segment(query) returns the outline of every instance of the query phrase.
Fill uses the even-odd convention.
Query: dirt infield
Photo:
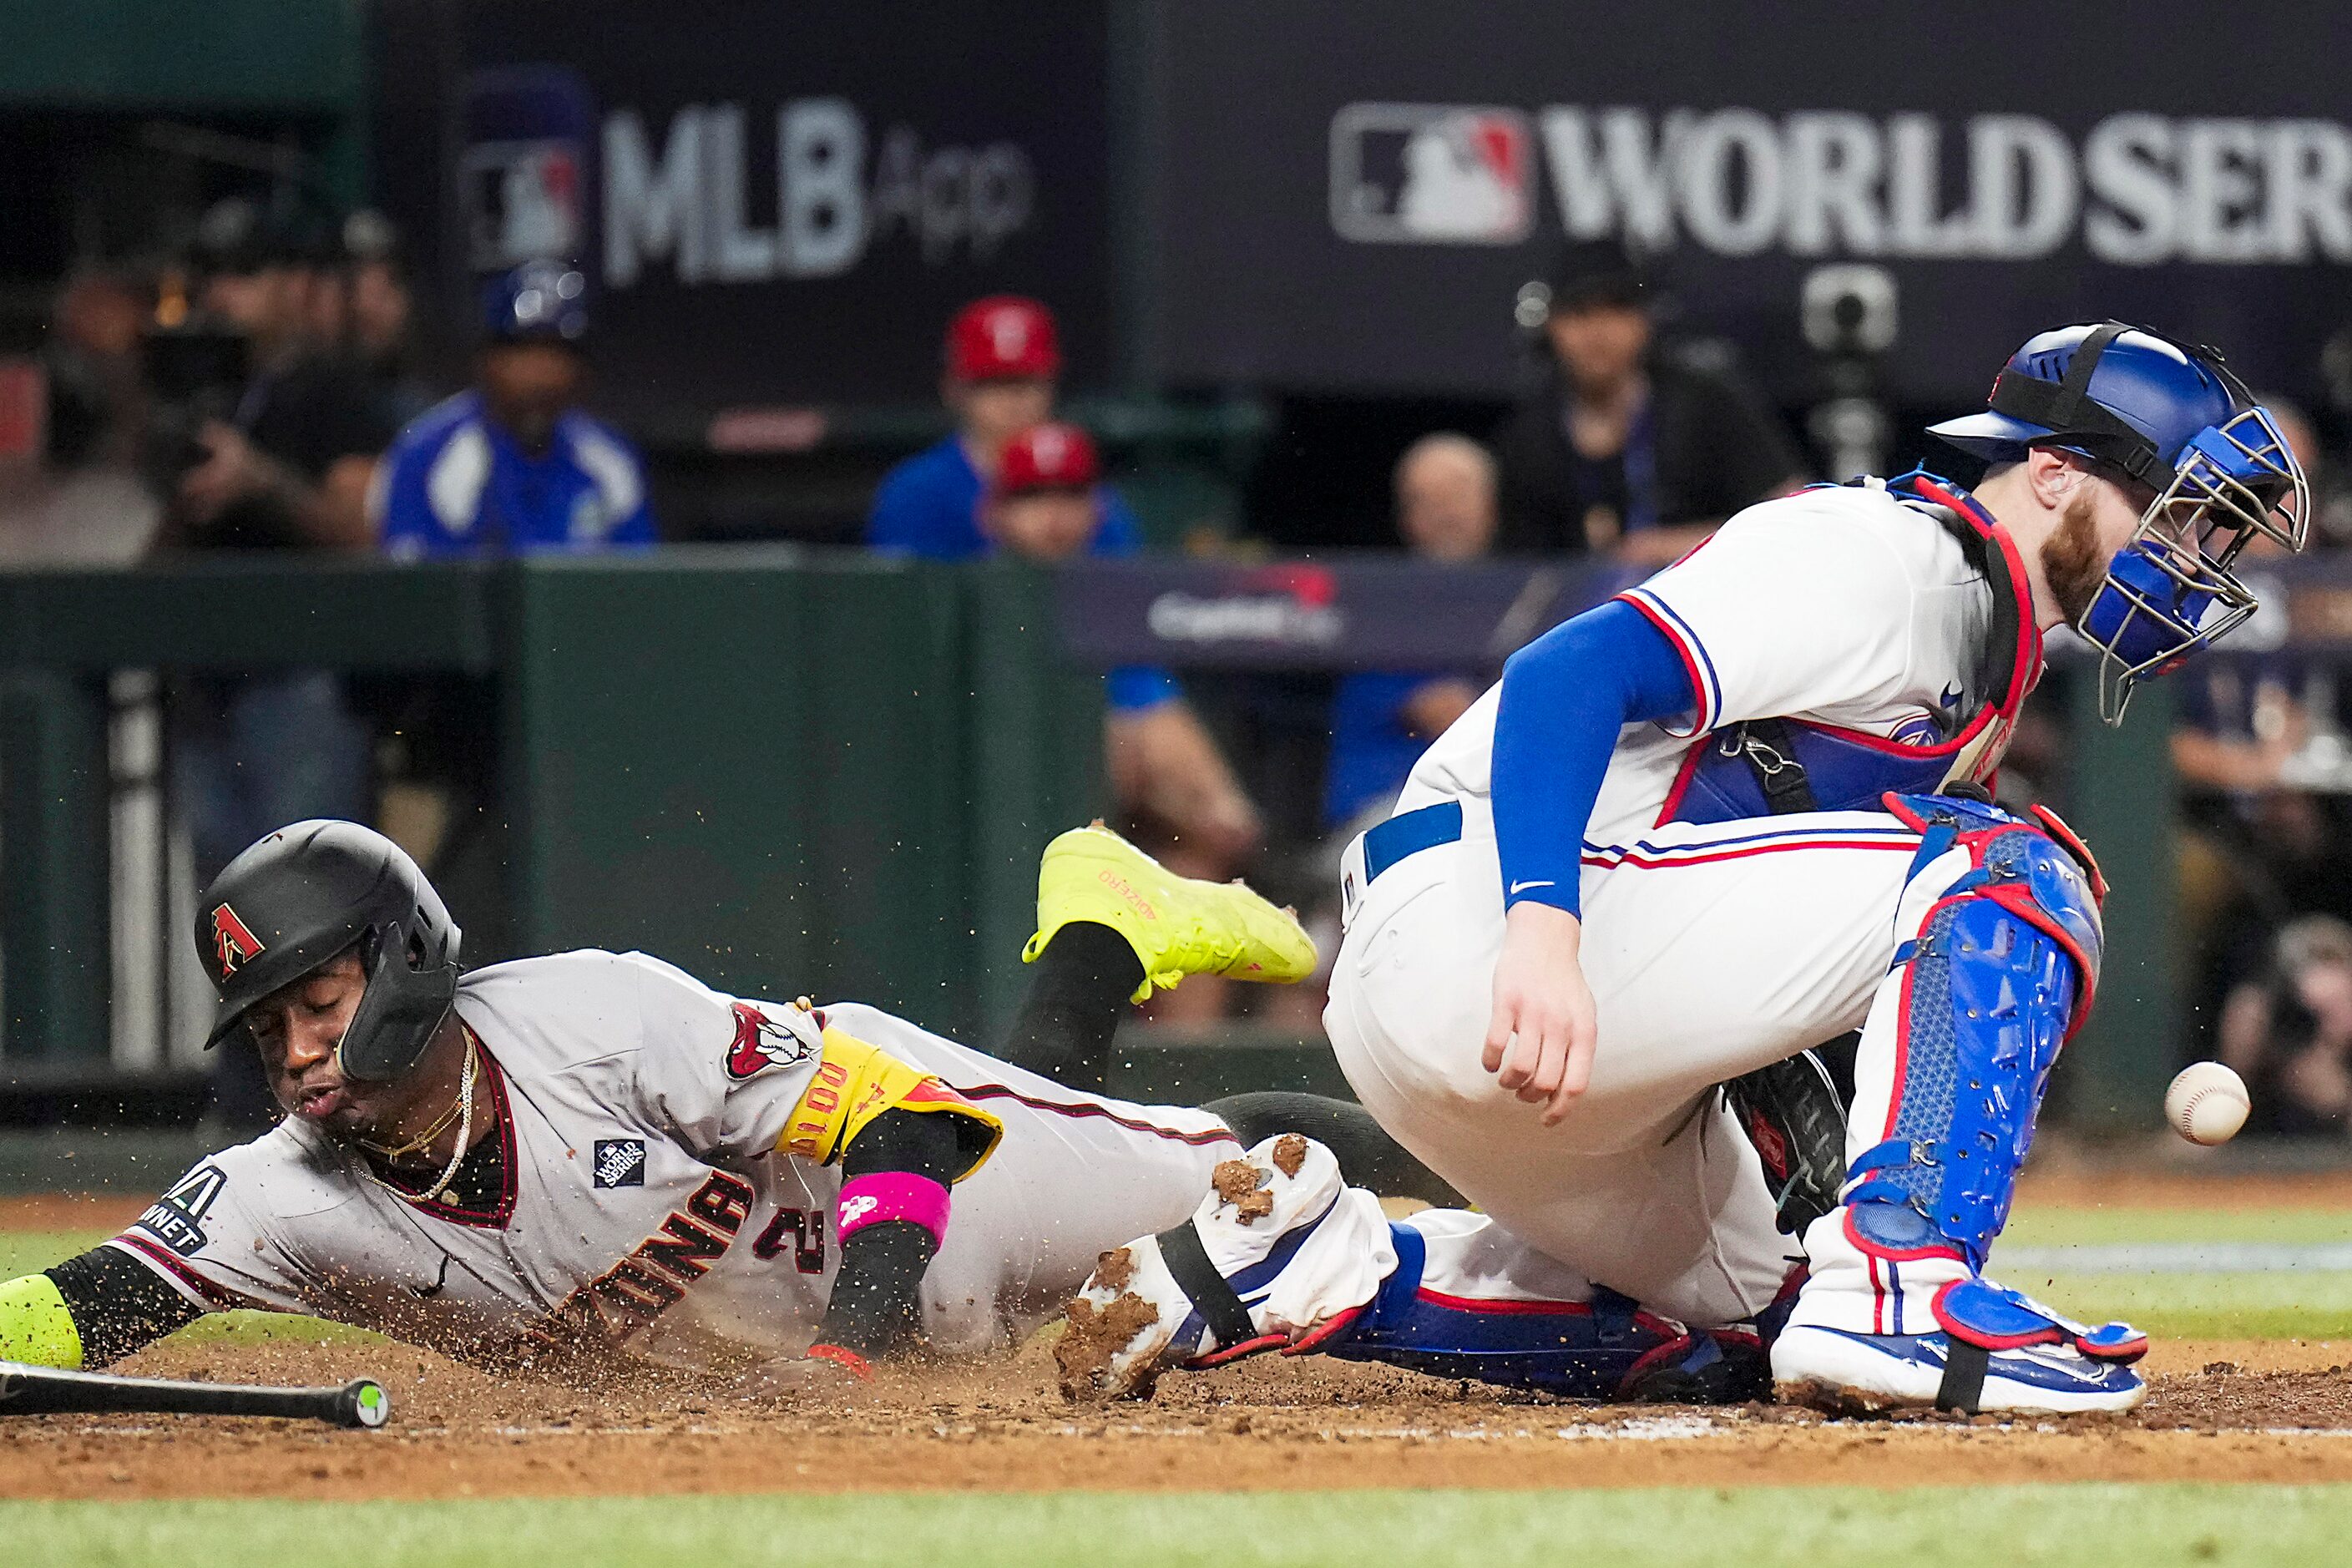
[[[262,1496],[335,1499],[940,1489],[1244,1490],[1377,1487],[1579,1487],[1972,1483],[2066,1480],[2352,1481],[2352,1346],[2264,1342],[2167,1346],[2148,1406],[2129,1420],[1835,1422],[1781,1409],[1605,1409],[1515,1398],[1384,1369],[1267,1359],[1204,1374],[1171,1376],[1150,1405],[1074,1409],[1053,1392],[1044,1353],[893,1377],[850,1408],[755,1410],[694,1385],[593,1398],[548,1384],[500,1382],[416,1351],[366,1345],[158,1346],[125,1370],[243,1381],[333,1382],[362,1373],[381,1377],[395,1397],[394,1426],[373,1435],[252,1421],[48,1417],[0,1420],[0,1498]]]
[[[381,1378],[395,1399],[392,1429],[353,1434],[270,1422],[75,1417],[0,1418],[0,1498],[262,1496],[336,1499],[893,1490],[1236,1490],[1411,1487],[1586,1487],[1969,1483],[2083,1480],[2352,1481],[2352,1342],[2158,1342],[2150,1402],[2129,1420],[1837,1422],[1777,1408],[1614,1410],[1546,1402],[1384,1369],[1266,1358],[1211,1373],[1171,1375],[1150,1404],[1074,1408],[1055,1393],[1046,1352],[890,1374],[850,1407],[751,1407],[692,1382],[593,1396],[550,1384],[504,1381],[404,1347],[359,1343],[165,1344],[123,1365],[131,1373],[271,1383],[336,1383],[359,1374]],[[2029,1180],[2021,1205],[2352,1208],[2352,1175],[2137,1175],[2128,1183],[2047,1167]],[[41,1197],[0,1199],[0,1229],[100,1230],[136,1217],[136,1201]]]

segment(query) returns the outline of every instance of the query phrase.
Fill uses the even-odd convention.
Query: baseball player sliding
[[[1277,1347],[1392,1361],[1520,1385],[1557,1386],[1563,1347],[1601,1334],[1625,1300],[1765,1342],[1780,1394],[1828,1406],[2055,1412],[2126,1409],[2141,1400],[2143,1337],[2119,1323],[2087,1329],[1984,1277],[2053,1060],[2089,1007],[2100,962],[2102,880],[2086,850],[2054,816],[1991,805],[1989,784],[2054,626],[2070,625],[2101,652],[2102,711],[2116,722],[2134,682],[2168,670],[2242,622],[2255,605],[2230,565],[2254,535],[2301,546],[2308,487],[2277,426],[2212,353],[2111,322],[2037,335],[2007,362],[1985,410],[1934,430],[1990,467],[1973,493],[1927,473],[1812,489],[1752,507],[1659,576],[1538,639],[1418,763],[1392,816],[1350,847],[1328,1026],[1343,1069],[1379,1122],[1485,1211],[1391,1223],[1304,1142],[1265,1143],[1227,1169],[1188,1224],[1114,1252],[1074,1306],[1067,1381],[1116,1393],[1142,1387],[1159,1368]],[[1808,1271],[1791,1273],[1755,1153],[1711,1089],[1862,1026],[1838,1201],[1802,1233]]]
[[[1244,1095],[1214,1110],[1139,1105],[1073,1089],[868,1007],[734,999],[645,954],[582,951],[461,972],[459,930],[412,860],[388,839],[351,823],[309,822],[275,833],[235,859],[202,899],[195,937],[221,998],[213,1043],[258,1049],[285,1120],[267,1136],[202,1161],[119,1237],[44,1273],[0,1284],[0,1358],[76,1369],[111,1362],[212,1310],[249,1306],[315,1313],[466,1357],[572,1373],[639,1360],[695,1368],[751,1367],[754,1390],[845,1382],[919,1337],[949,1352],[991,1347],[1043,1321],[1117,1240],[1180,1221],[1215,1164],[1295,1111],[1348,1136],[1351,1108]],[[1080,1073],[1101,1061],[1124,1004],[1196,972],[1293,981],[1313,969],[1314,949],[1295,921],[1244,889],[1175,879],[1110,832],[1088,827],[1056,838],[1041,866],[1037,969],[1014,1040],[1032,1060]]]

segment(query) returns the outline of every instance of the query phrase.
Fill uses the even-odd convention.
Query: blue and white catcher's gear
[[[1888,808],[1923,834],[1896,920],[1908,933],[1874,1002],[1860,1051],[1843,1204],[1807,1232],[1812,1273],[1771,1356],[1781,1395],[1835,1407],[2063,1411],[2130,1408],[2145,1393],[2129,1364],[2146,1352],[2146,1338],[2118,1323],[2091,1330],[1980,1278],[1988,1254],[2005,1220],[2051,1069],[2065,1039],[2086,1014],[2099,970],[2101,881],[2080,840],[2047,812],[2030,822],[1993,807],[1940,796],[1887,796]]]
[[[2257,604],[2230,567],[2256,533],[2299,551],[2312,510],[2307,480],[2276,421],[2210,348],[2179,345],[2152,331],[2113,322],[2064,328],[2037,335],[2020,349],[1998,377],[1987,411],[1932,426],[1931,432],[1988,462],[2016,461],[2034,446],[2062,447],[2114,468],[2156,492],[2131,542],[2110,561],[2106,581],[2074,628],[2103,652],[2101,709],[2110,723],[2120,722],[2134,681],[2166,672],[2244,622]]]
[[[1143,1395],[1166,1367],[1208,1368],[1263,1352],[1318,1352],[1570,1397],[1728,1403],[1763,1396],[1769,1379],[1758,1334],[1739,1328],[1696,1334],[1531,1252],[1476,1213],[1431,1209],[1391,1226],[1370,1192],[1346,1186],[1331,1152],[1300,1134],[1271,1138],[1217,1169],[1214,1187],[1187,1223],[1108,1253],[1067,1311],[1068,1326],[1056,1349],[1064,1390],[1074,1397]]]

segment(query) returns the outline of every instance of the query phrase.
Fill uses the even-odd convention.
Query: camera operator
[[[198,279],[189,321],[151,334],[146,353],[155,407],[153,457],[171,499],[160,548],[168,551],[349,551],[371,544],[364,501],[375,458],[389,440],[367,383],[348,357],[316,341],[312,290],[323,258],[287,229],[265,229],[250,204],[230,201],[208,212],[198,235]],[[186,676],[171,689],[171,773],[174,800],[189,831],[199,880],[212,877],[242,848],[284,823],[324,816],[368,822],[374,815],[369,730],[352,711],[343,677],[332,670],[299,668]],[[256,1133],[269,1124],[270,1102],[250,1053],[219,1052],[214,1064],[212,1118],[226,1133]]]
[[[190,549],[368,548],[365,495],[375,460],[393,433],[363,372],[315,334],[314,294],[322,284],[322,258],[288,226],[265,226],[252,205],[233,199],[208,212],[198,234],[196,316],[188,327],[152,345],[155,363],[215,343],[214,384],[160,390],[182,393],[175,448],[163,458],[171,503],[163,545]]]
[[[1545,352],[1542,380],[1497,434],[1503,519],[1496,547],[1506,552],[1590,552],[1612,555],[1629,565],[1661,567],[1685,552],[1731,513],[1803,483],[1800,462],[1777,422],[1748,388],[1695,354],[1656,349],[1652,282],[1621,243],[1599,240],[1570,245],[1552,272],[1541,330]]]

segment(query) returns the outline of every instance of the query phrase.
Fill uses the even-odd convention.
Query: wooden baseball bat
[[[266,1416],[316,1420],[344,1427],[374,1428],[383,1426],[391,1411],[388,1397],[379,1384],[363,1378],[339,1387],[283,1387],[176,1381],[61,1371],[0,1360],[0,1415],[140,1413]]]

